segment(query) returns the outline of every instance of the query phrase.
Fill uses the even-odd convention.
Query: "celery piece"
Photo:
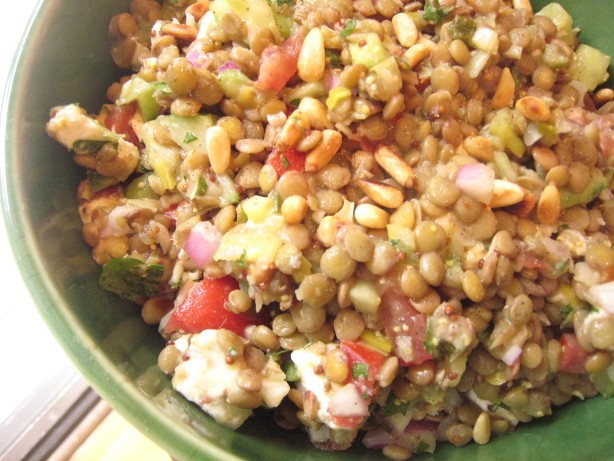
[[[256,92],[253,86],[253,82],[244,74],[240,70],[232,69],[221,72],[218,76],[218,83],[224,94],[227,98],[235,100],[243,107],[252,107],[255,103],[255,96]]]
[[[544,52],[542,58],[542,62],[549,67],[553,69],[562,69],[567,67],[569,63],[569,58],[567,54],[563,53],[560,48],[560,44],[554,43],[546,43],[544,48]]]
[[[157,90],[156,84],[146,81],[139,77],[133,77],[124,84],[117,102],[120,105],[127,104],[131,102],[136,101],[142,116],[147,121],[155,119],[161,112],[162,108],[155,99],[154,95]]]
[[[517,157],[522,157],[526,151],[526,147],[523,141],[514,130],[510,114],[506,111],[499,111],[488,126],[488,128],[491,134],[499,138],[504,147]]]
[[[611,62],[611,57],[606,55],[597,49],[585,44],[580,44],[574,54],[574,58],[569,70],[571,77],[578,80],[584,84],[589,91],[593,91],[599,85],[605,82],[608,77],[608,68]]]
[[[239,16],[246,24],[249,30],[254,30],[258,28],[266,28],[270,29],[274,36],[276,42],[280,42],[282,38],[282,34],[276,22],[273,11],[266,0],[213,0],[210,4],[209,9],[214,15],[218,24],[220,24],[222,15],[227,12],[233,12]]]
[[[277,26],[283,39],[286,39],[290,37],[294,23],[292,17],[276,13],[274,13],[274,19]]]
[[[327,93],[327,89],[325,85],[321,80],[317,82],[310,82],[299,84],[292,88],[289,88],[287,93],[284,95],[283,99],[286,104],[291,104],[307,97],[318,99],[326,95]]]
[[[558,3],[554,2],[547,5],[535,15],[541,15],[550,18],[557,28],[557,37],[563,40],[567,43],[571,45],[574,43],[573,19],[569,13]]]
[[[388,52],[384,47],[379,37],[376,33],[363,33],[359,34],[352,34],[357,40],[350,42],[349,49],[353,64],[364,64],[366,67],[371,68],[377,64],[385,60],[390,56]]]
[[[514,182],[517,178],[517,174],[511,161],[506,153],[498,150],[494,152],[494,158],[495,168],[499,176],[503,179]]]

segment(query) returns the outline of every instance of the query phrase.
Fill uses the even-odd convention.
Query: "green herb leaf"
[[[74,142],[72,148],[76,153],[82,154],[93,155],[99,152],[102,147],[107,144],[113,142],[108,140],[88,140],[82,139]],[[116,146],[118,143],[112,143]]]
[[[164,271],[164,266],[159,264],[148,264],[136,258],[114,258],[103,266],[99,281],[100,287],[117,295],[125,299],[135,302],[142,302],[148,298],[158,294],[160,289],[160,279]]]
[[[197,140],[198,140],[198,137],[193,133],[188,131],[185,136],[183,142],[183,143],[188,144]]]
[[[491,407],[491,411],[495,412],[499,409],[509,410],[509,407],[503,403],[501,402],[495,402]]]
[[[246,260],[246,251],[244,248],[243,250],[240,257],[236,262],[236,264],[237,268],[242,269],[246,269],[248,266],[248,264]]]
[[[208,184],[205,178],[206,177],[201,176],[198,181],[198,184],[195,192],[196,196],[204,196],[206,193],[208,189]]]
[[[451,39],[454,40],[458,39],[463,41],[467,43],[471,40],[477,28],[476,21],[470,17],[464,16],[459,15],[454,18],[454,20],[450,26],[450,31]]]
[[[438,24],[444,20],[445,18],[454,8],[450,7],[442,8],[438,0],[426,0],[424,7],[424,12],[423,16],[426,21],[433,24]]]
[[[409,402],[403,401],[397,398],[391,393],[386,403],[380,410],[383,416],[391,416],[397,414],[406,414],[410,406]]]
[[[296,0],[272,0],[273,3],[278,6],[282,6],[285,5],[290,6],[294,5],[295,1]]]
[[[286,381],[289,382],[295,382],[300,380],[300,376],[299,375],[298,370],[294,362],[290,361],[287,365],[285,369]]]
[[[355,30],[356,24],[356,20],[355,18],[351,18],[346,24],[340,35],[341,35],[341,37],[345,39],[346,38]]]
[[[566,260],[557,264],[556,263],[555,270],[557,274],[557,275],[561,275],[567,272],[568,272],[570,265],[570,260]]]
[[[357,379],[361,377],[362,376],[366,378],[368,378],[370,368],[368,364],[360,363],[355,363],[352,370],[352,374],[355,379]]]
[[[338,68],[344,67],[343,66],[341,59],[340,54],[328,49],[325,52],[326,59],[327,59],[331,67]]]
[[[87,178],[89,181],[92,188],[95,192],[99,191],[111,186],[120,183],[116,178],[103,176],[93,170],[87,170]]]
[[[279,214],[281,211],[281,198],[280,194],[275,192],[273,195],[274,206],[273,207],[273,212]]]
[[[415,451],[416,454],[418,454],[426,452],[430,447],[430,445],[423,440],[421,440],[418,445]]]
[[[425,348],[427,352],[437,359],[442,357],[447,354],[453,354],[457,349],[450,343],[446,341],[442,341],[437,338],[433,335],[431,321],[429,321],[427,328],[427,337],[423,343]]]
[[[291,100],[289,104],[293,106],[294,106],[298,107],[300,103],[301,99],[299,98]]]
[[[281,162],[284,169],[288,169],[290,166],[290,164],[287,158],[283,155],[281,155]]]

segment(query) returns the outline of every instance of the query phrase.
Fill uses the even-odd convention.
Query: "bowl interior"
[[[155,368],[157,354],[164,344],[155,329],[142,323],[138,309],[101,290],[97,283],[99,269],[91,259],[89,249],[82,241],[75,200],[75,191],[82,174],[66,151],[46,135],[44,128],[51,106],[77,102],[93,113],[103,101],[106,88],[119,77],[110,58],[106,32],[109,17],[128,9],[128,0],[100,0],[93,2],[74,0],[49,0],[40,3],[20,48],[12,73],[12,82],[6,90],[1,124],[6,135],[2,174],[2,201],[7,228],[20,269],[41,314],[66,352],[93,387],[133,424],[179,460],[285,459],[326,460],[359,460],[380,459],[380,454],[356,448],[346,453],[328,453],[313,449],[301,432],[281,432],[268,418],[257,415],[237,433],[223,428],[170,390],[168,379]],[[412,459],[461,460],[487,459],[508,460],[601,459],[614,449],[614,440],[606,429],[614,412],[614,401],[598,397],[586,402],[576,402],[556,411],[551,417],[523,426],[514,434],[497,438],[486,446],[471,445],[460,449],[440,445],[435,455],[422,455]],[[582,39],[614,55],[614,39],[609,32],[609,24],[614,17],[614,2],[562,0],[582,30]],[[545,5],[545,1],[535,1],[536,8]]]

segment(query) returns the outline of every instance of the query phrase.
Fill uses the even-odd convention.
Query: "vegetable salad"
[[[567,11],[555,2],[536,12],[527,0],[131,0],[129,10],[110,19],[111,56],[126,75],[108,87],[106,103],[94,114],[74,103],[52,108],[46,132],[67,148],[85,172],[76,194],[84,238],[101,268],[100,287],[140,305],[144,322],[156,326],[167,342],[157,362],[176,390],[224,426],[237,430],[259,408],[267,408],[282,430],[303,429],[315,447],[339,451],[360,443],[396,460],[435,450],[437,442],[483,444],[575,398],[611,395],[614,390],[614,203],[611,192],[614,169],[614,91],[604,87],[611,58],[585,43]]]

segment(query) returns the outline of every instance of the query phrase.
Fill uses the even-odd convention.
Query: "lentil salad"
[[[283,430],[304,426],[312,442],[322,449],[343,450],[359,439],[394,459],[406,459],[419,451],[433,451],[437,441],[483,443],[576,397],[611,395],[614,334],[611,174],[613,92],[596,87],[607,79],[608,56],[580,42],[569,15],[556,3],[535,14],[527,1],[370,2],[318,1],[277,2],[224,0],[162,3],[132,0],[129,12],[113,17],[109,26],[115,63],[132,73],[108,88],[109,103],[93,116],[74,104],[53,109],[47,132],[74,152],[74,160],[89,171],[77,191],[84,238],[102,269],[101,286],[141,305],[143,320],[159,327],[168,344],[160,354],[159,367],[172,378],[173,387],[221,423],[236,429],[260,406],[269,407]]]

